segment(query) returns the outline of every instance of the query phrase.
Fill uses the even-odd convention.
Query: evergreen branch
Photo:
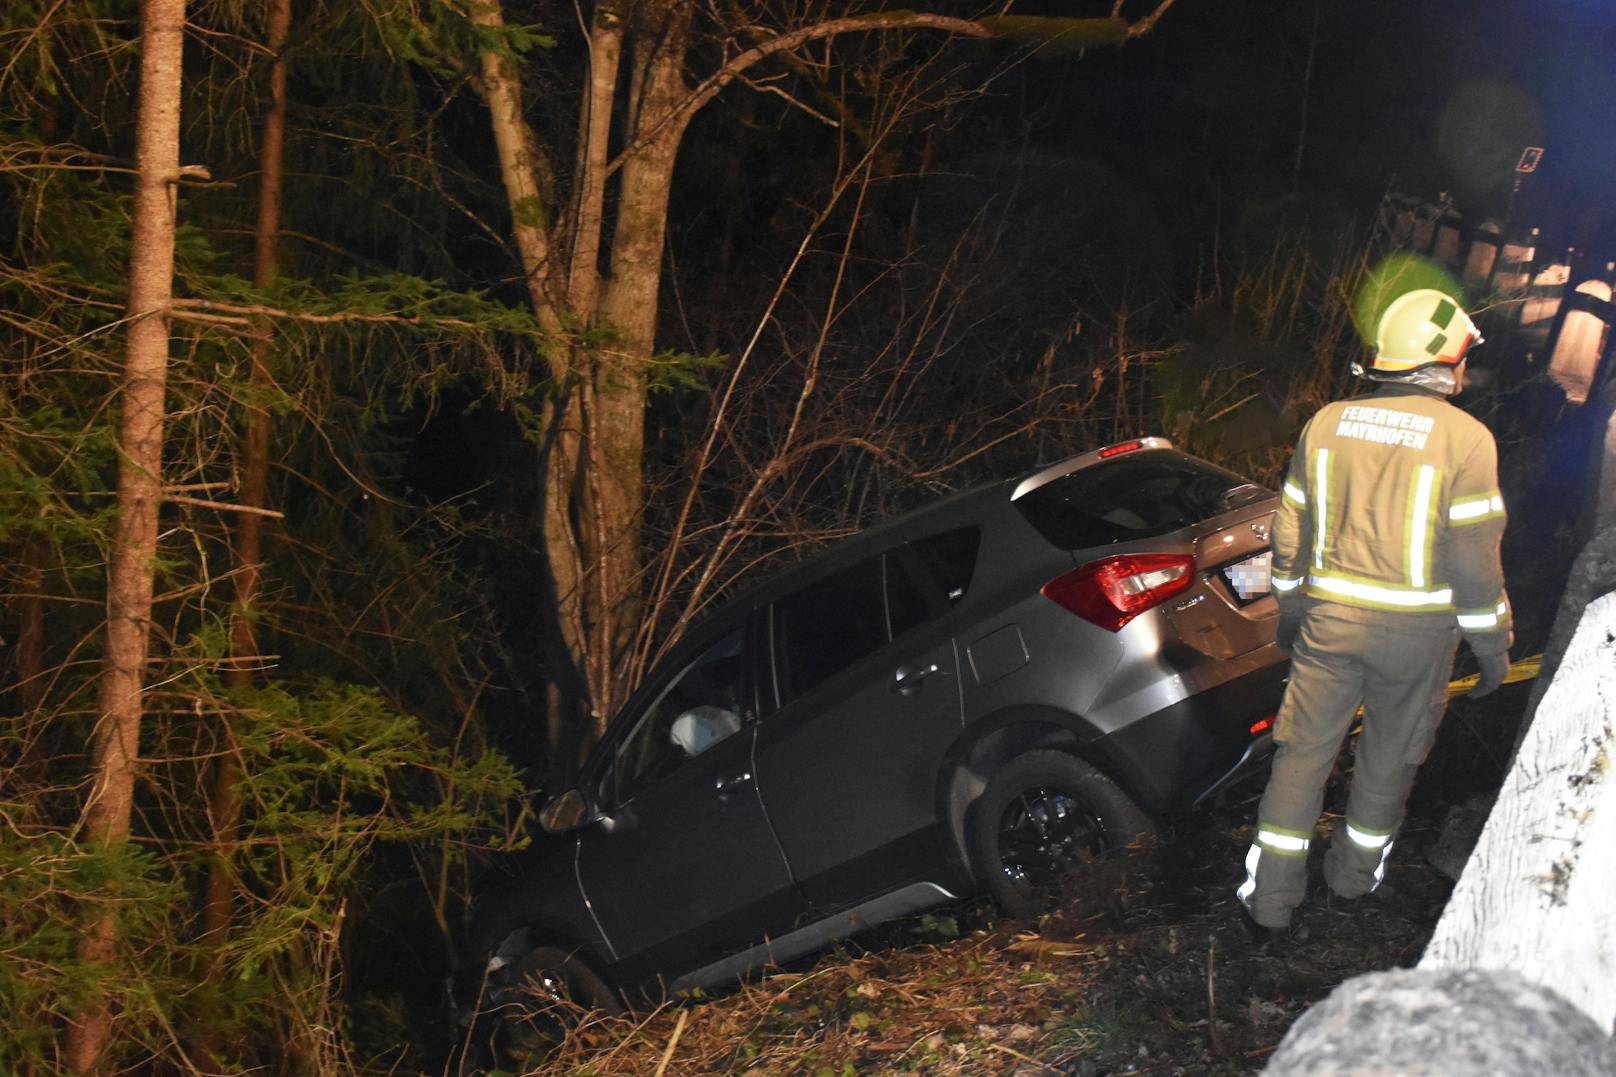
[[[250,318],[260,317],[319,324],[357,323],[426,326],[485,332],[490,328],[485,324],[461,319],[409,314],[373,314],[349,311],[326,314],[290,310],[257,304],[233,304],[201,299],[176,299],[171,305],[171,316],[198,321],[241,326],[251,326]]]
[[[162,498],[167,502],[225,511],[230,511],[263,516],[276,519],[285,519],[284,512],[236,503],[220,502],[180,495],[166,495]]]
[[[279,654],[255,654],[253,655],[224,655],[206,656],[162,655],[149,657],[147,661],[148,665],[169,667],[178,665],[183,666],[220,667],[234,664],[251,663],[267,666],[277,662],[283,657]],[[191,698],[195,693],[187,692],[179,692],[155,691],[151,694]]]
[[[177,303],[170,313],[170,317],[178,320],[214,326],[239,328],[250,330],[252,325],[249,319],[242,317],[232,317],[178,309]]]
[[[25,143],[0,144],[0,172],[19,172],[27,170],[76,171],[107,173],[136,174],[136,169],[127,165],[107,163],[77,163],[77,159],[87,159],[92,162],[109,162],[117,159],[86,152],[76,152],[68,156],[53,159],[48,152],[51,148]]]

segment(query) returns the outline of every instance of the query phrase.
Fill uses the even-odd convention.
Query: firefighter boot
[[[1375,890],[1383,881],[1386,863],[1393,846],[1393,835],[1390,831],[1378,833],[1360,829],[1349,821],[1334,834],[1324,859],[1323,875],[1330,893],[1344,899],[1357,899]]]
[[[1299,833],[1261,825],[1245,859],[1246,879],[1236,894],[1255,926],[1271,931],[1286,931],[1290,924],[1292,912],[1305,896],[1309,838]]]

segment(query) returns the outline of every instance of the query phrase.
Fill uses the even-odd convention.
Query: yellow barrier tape
[[[1502,683],[1509,684],[1535,679],[1540,674],[1543,657],[1541,653],[1520,660],[1511,664]],[[1479,679],[1479,675],[1475,674],[1451,680],[1446,689],[1447,698],[1451,699],[1466,693],[1475,686]],[[1364,712],[1361,705],[1355,713],[1355,719],[1362,719]],[[1355,725],[1348,735],[1356,735],[1361,729],[1361,725]]]
[[[1511,664],[1502,683],[1509,684],[1535,679],[1540,673],[1543,654],[1537,654],[1520,660]],[[1475,674],[1449,681],[1446,691],[1450,699],[1468,692],[1477,682],[1480,676]]]

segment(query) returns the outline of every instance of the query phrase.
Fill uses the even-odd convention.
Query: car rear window
[[[973,526],[956,529],[919,539],[911,543],[911,547],[942,589],[948,604],[955,605],[963,598],[973,577],[980,543],[980,530]]]
[[[1029,522],[1052,544],[1070,551],[1160,536],[1196,524],[1232,509],[1270,496],[1268,491],[1216,466],[1168,451],[1149,451],[1099,463],[1042,485],[1014,502]]]

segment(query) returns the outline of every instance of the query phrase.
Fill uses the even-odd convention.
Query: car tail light
[[[1136,616],[1189,589],[1194,581],[1194,559],[1187,555],[1153,554],[1118,555],[1090,563],[1047,583],[1040,592],[1071,612],[1107,630],[1118,631]]]
[[[1102,459],[1137,450],[1144,447],[1145,442],[1141,439],[1136,439],[1101,448],[1098,452],[1098,457]]]

